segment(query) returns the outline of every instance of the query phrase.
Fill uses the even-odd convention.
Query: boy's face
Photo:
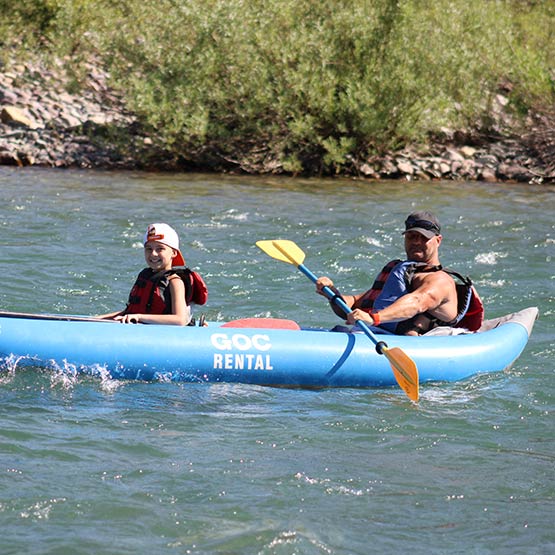
[[[152,269],[156,271],[168,270],[172,268],[172,260],[176,255],[176,251],[170,247],[162,243],[155,241],[148,241],[144,247],[144,254],[147,265]]]

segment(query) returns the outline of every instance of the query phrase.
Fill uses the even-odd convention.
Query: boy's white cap
[[[177,255],[173,259],[172,266],[185,266],[185,261],[179,249],[179,239],[175,229],[164,223],[155,223],[149,225],[144,236],[143,244],[146,245],[147,242],[152,241],[156,241],[168,246],[178,252]]]

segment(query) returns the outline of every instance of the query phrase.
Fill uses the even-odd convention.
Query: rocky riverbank
[[[156,138],[142,131],[135,116],[127,110],[121,96],[109,88],[106,74],[93,65],[85,67],[85,85],[75,94],[68,92],[68,83],[60,61],[58,69],[49,69],[37,64],[20,63],[0,72],[0,165],[125,169],[176,170],[188,169],[256,173],[280,173],[280,166],[266,167],[264,163],[218,160],[212,155],[210,163],[202,162],[207,157],[192,158],[186,163],[156,146]],[[349,174],[370,179],[513,181],[531,183],[555,183],[555,130],[546,116],[530,121],[529,130],[518,138],[503,136],[501,129],[507,128],[503,108],[509,100],[500,93],[495,100],[499,132],[495,140],[467,136],[447,130],[425,154],[410,149],[366,160],[352,160]]]

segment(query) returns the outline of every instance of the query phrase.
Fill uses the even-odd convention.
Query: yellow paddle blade
[[[397,347],[391,348],[382,347],[382,351],[390,363],[397,381],[400,386],[411,400],[418,401],[419,395],[419,384],[418,371],[415,363],[404,351]]]
[[[262,240],[255,242],[257,246],[272,258],[298,266],[302,264],[305,258],[305,254],[293,241],[287,240]]]

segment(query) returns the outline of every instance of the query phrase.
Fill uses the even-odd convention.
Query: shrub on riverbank
[[[424,3],[417,0],[359,0],[320,2],[308,0],[132,0],[116,3],[109,0],[22,0],[8,12],[5,0],[0,0],[0,13],[4,14],[0,27],[5,45],[13,38],[31,50],[66,58],[78,84],[80,63],[94,55],[111,74],[113,84],[124,93],[127,105],[165,148],[181,158],[209,166],[228,165],[273,171],[334,173],[370,156],[416,144],[425,149],[430,137],[444,133],[446,128],[482,135],[512,132],[500,127],[495,98],[500,89],[509,98],[516,129],[530,110],[541,112],[555,101],[555,7],[548,2],[440,0]]]

